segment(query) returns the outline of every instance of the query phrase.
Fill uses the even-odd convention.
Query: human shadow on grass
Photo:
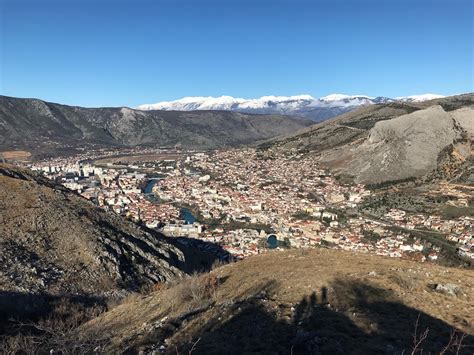
[[[240,354],[244,353],[279,354],[417,354],[425,353],[440,354],[445,350],[445,354],[472,354],[474,350],[474,337],[468,334],[463,337],[461,332],[450,325],[421,311],[403,304],[392,296],[390,291],[366,283],[337,280],[332,284],[302,298],[298,304],[292,306],[281,304],[269,294],[265,297],[251,297],[235,306],[222,310],[221,314],[208,320],[205,326],[194,332],[188,332],[179,345],[171,350],[186,354],[194,345],[193,354]]]

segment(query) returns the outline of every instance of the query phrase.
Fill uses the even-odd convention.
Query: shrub
[[[217,268],[221,267],[229,263],[229,261],[223,260],[221,259],[217,259],[212,263],[211,270],[213,270]]]
[[[76,331],[79,326],[87,321],[96,317],[106,309],[98,304],[88,305],[66,298],[51,301],[51,310],[48,316],[35,321],[19,321],[12,323],[11,328],[12,334],[0,337],[0,354],[39,354],[48,353],[51,351],[65,355],[68,354],[87,354],[92,353],[95,349],[99,349],[108,342],[106,337],[99,337],[96,335],[79,336]]]
[[[218,277],[214,274],[199,275],[195,273],[187,278],[181,285],[180,290],[180,296],[183,301],[189,302],[189,309],[196,309],[208,307],[211,304],[217,299],[217,294],[219,283]]]
[[[26,352],[26,351],[35,349],[37,346],[36,342],[35,337],[21,334],[11,336],[7,336],[0,338],[0,354],[10,355],[19,354]]]
[[[159,283],[152,284],[148,284],[141,287],[140,292],[142,294],[147,295],[151,293],[160,291],[164,290],[168,288],[168,285],[162,282],[157,282]]]

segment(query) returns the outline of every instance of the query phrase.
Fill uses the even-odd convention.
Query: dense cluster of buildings
[[[98,157],[102,159],[117,155],[116,151],[98,151],[73,157],[59,158],[42,161],[29,166],[33,170],[40,171],[48,177],[60,183],[104,208],[143,224],[150,228],[159,228],[163,221],[179,220],[180,209],[169,203],[158,204],[152,202],[144,192],[148,184],[152,185],[154,179],[150,179],[147,174],[140,170],[142,166],[149,166],[145,161],[140,166],[134,163],[125,168],[117,168],[112,164],[106,167],[97,166],[93,163]],[[120,154],[151,154],[157,151],[146,149],[142,150],[134,149]],[[165,170],[169,170],[168,163]]]
[[[341,183],[326,170],[319,168],[317,161],[311,157],[298,155],[286,156],[274,156],[270,159],[259,157],[257,151],[250,149],[242,149],[189,156],[165,179],[159,181],[154,187],[153,192],[163,200],[185,202],[195,207],[203,220],[216,222],[223,227],[204,230],[199,237],[224,245],[237,256],[245,256],[261,252],[266,246],[261,240],[269,233],[261,233],[266,229],[272,230],[282,242],[282,247],[309,247],[323,244],[330,247],[374,253],[395,257],[409,257],[423,261],[427,259],[434,260],[438,258],[440,249],[433,245],[427,246],[423,240],[412,235],[408,230],[421,229],[438,230],[447,234],[449,239],[459,244],[459,252],[466,256],[472,256],[472,218],[465,217],[454,220],[443,220],[439,217],[426,215],[405,215],[405,211],[393,210],[381,221],[358,214],[357,218],[347,218],[370,193],[363,185]]]
[[[166,165],[166,169],[154,172],[161,176],[154,180],[140,169],[142,163],[119,168],[111,166],[99,167],[85,161],[93,161],[93,157],[84,158],[80,162],[63,159],[35,164],[32,168],[43,171],[47,175],[105,208],[161,231],[170,236],[187,236],[219,244],[238,258],[262,252],[269,247],[266,241],[269,234],[277,235],[279,248],[304,248],[322,245],[335,248],[373,253],[394,257],[407,257],[419,260],[436,260],[439,256],[440,249],[413,235],[412,230],[429,230],[442,233],[458,245],[458,253],[466,257],[474,258],[472,233],[473,219],[469,217],[445,220],[437,216],[418,214],[407,214],[401,210],[392,210],[382,219],[375,220],[356,212],[358,205],[372,193],[361,184],[344,184],[324,169],[320,168],[315,158],[298,154],[266,157],[253,149],[239,149],[204,153],[188,153]],[[183,220],[182,212],[183,206],[193,213],[192,220]]]

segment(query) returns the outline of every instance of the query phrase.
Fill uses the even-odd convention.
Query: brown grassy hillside
[[[0,282],[3,291],[30,293],[46,293],[58,295],[69,294],[104,294],[108,292],[126,289],[137,289],[142,285],[171,279],[182,274],[181,267],[185,259],[182,251],[174,246],[163,236],[158,234],[154,235],[112,213],[107,213],[87,200],[60,185],[26,170],[7,165],[0,164]]]
[[[80,338],[99,334],[110,352],[123,351],[133,353],[161,348],[168,353],[186,353],[194,346],[193,353],[237,354],[242,353],[354,353],[358,354],[379,353],[395,354],[412,352],[414,334],[418,337],[427,332],[427,337],[418,348],[426,352],[439,353],[448,345],[452,333],[451,350],[455,351],[455,344],[461,333],[467,334],[461,343],[466,346],[473,345],[474,297],[474,277],[472,271],[334,250],[318,249],[305,251],[271,252],[218,268],[210,273],[192,277],[172,286],[158,286],[159,290],[146,296],[136,296],[124,304],[81,327]],[[434,289],[439,285],[453,284],[455,292],[450,294]],[[460,348],[460,353],[472,353],[473,348]]]

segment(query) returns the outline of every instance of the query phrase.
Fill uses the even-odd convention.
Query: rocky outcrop
[[[105,295],[126,290],[135,290],[145,285],[173,279],[182,275],[185,258],[183,252],[162,235],[141,228],[130,222],[124,220],[119,216],[103,211],[82,197],[52,182],[27,171],[0,164],[0,282],[3,291],[10,291],[27,293],[70,294],[84,294]]]
[[[348,162],[340,171],[346,174],[355,175],[358,182],[368,182],[375,183],[390,180],[400,180],[412,177],[420,177],[436,169],[439,155],[447,146],[460,139],[463,131],[458,127],[454,118],[456,111],[449,113],[443,110],[441,106],[437,105],[426,109],[418,111],[389,120],[379,121],[369,132],[368,138],[356,148],[345,152]]]
[[[429,176],[436,179],[449,179],[460,177],[464,180],[471,180],[469,170],[472,153],[472,142],[474,134],[474,94],[467,94],[420,103],[394,103],[368,106],[286,136],[271,140],[261,145],[261,149],[270,153],[275,150],[280,151],[298,151],[304,153],[319,155],[321,162],[337,174],[341,174],[353,177],[356,182],[367,183],[381,183]]]

